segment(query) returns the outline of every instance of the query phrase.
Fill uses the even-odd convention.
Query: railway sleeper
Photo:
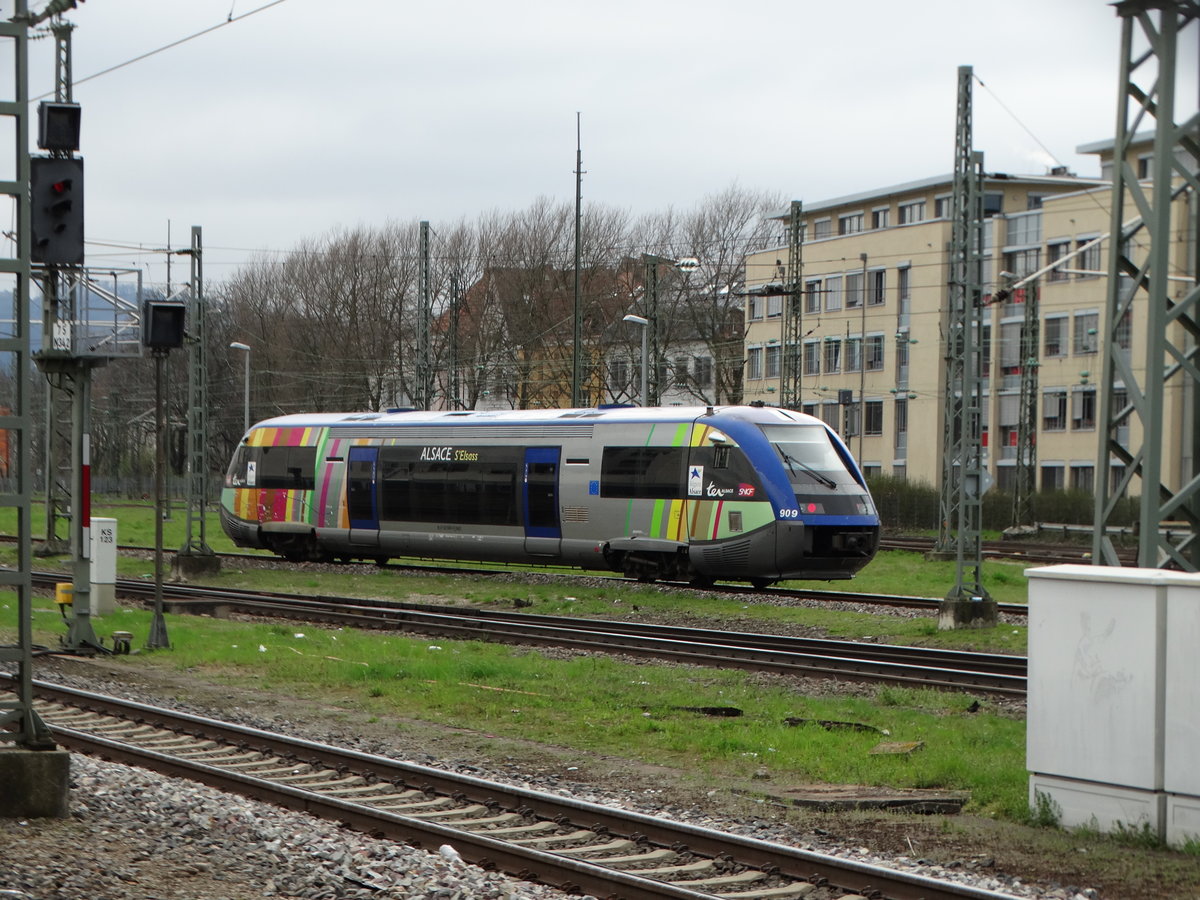
[[[676,885],[704,891],[716,888],[720,888],[761,881],[769,877],[761,870],[748,869],[738,873],[707,879],[686,880],[671,882]]]
[[[555,852],[561,855],[574,856],[581,856],[601,855],[631,850],[637,847],[637,843],[624,839],[614,839],[602,844],[595,844],[587,846],[557,849]],[[609,864],[609,858],[605,855],[604,862]]]

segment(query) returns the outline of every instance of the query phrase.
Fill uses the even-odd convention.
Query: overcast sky
[[[400,0],[285,0],[244,18],[269,0],[88,0],[72,13],[75,98],[83,107],[82,154],[87,162],[88,264],[145,267],[150,280],[162,280],[161,255],[105,246],[159,248],[186,245],[191,225],[204,227],[206,278],[222,279],[253,255],[284,250],[334,229],[429,219],[436,227],[493,210],[520,210],[542,196],[573,204],[577,111],[582,115],[583,202],[645,212],[685,209],[732,184],[811,202],[952,171],[957,66],[974,67],[974,141],[990,171],[1040,175],[1060,163],[1085,176],[1099,175],[1096,160],[1075,154],[1077,145],[1113,136],[1120,22],[1105,0],[857,0],[592,1],[470,0],[417,3]],[[53,90],[52,42],[33,44],[30,83],[34,95]],[[233,23],[92,80],[87,77],[232,18]]]

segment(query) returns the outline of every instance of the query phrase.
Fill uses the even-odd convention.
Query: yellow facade
[[[948,298],[951,176],[947,176],[803,206],[802,276],[806,292],[802,303],[801,398],[804,411],[818,415],[838,429],[869,474],[896,475],[935,485],[941,480],[945,362],[944,331]],[[986,360],[984,364],[985,466],[1001,488],[1011,485],[1015,469],[1021,359],[1020,336],[1031,286],[1006,296],[999,290],[1061,258],[1066,262],[1039,278],[1037,434],[1037,487],[1094,490],[1099,431],[1104,425],[1099,406],[1108,283],[1109,241],[1103,240],[1111,225],[1111,185],[1101,181],[1057,174],[1048,176],[987,176],[984,281]],[[782,298],[747,296],[745,400],[777,405],[784,388]],[[787,279],[787,242],[747,257],[747,289]],[[1145,311],[1135,307],[1125,342],[1136,372],[1145,369]],[[1187,228],[1172,228],[1173,271],[1191,273]],[[1168,482],[1175,483],[1185,461],[1181,441],[1173,439],[1163,463]],[[1176,385],[1165,395],[1168,422],[1184,422],[1183,390]],[[1098,153],[1107,172],[1104,143],[1079,149]],[[1172,219],[1183,222],[1185,201],[1177,201]],[[1145,147],[1134,153],[1145,173]],[[1129,442],[1138,447],[1142,436],[1133,433]]]

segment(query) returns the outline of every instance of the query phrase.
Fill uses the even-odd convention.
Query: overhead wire
[[[146,52],[86,76],[72,80],[72,87],[100,77],[146,59],[242,20],[280,4],[286,0],[272,0],[259,7],[236,16],[232,16],[232,9],[227,19],[216,24],[152,50]],[[55,91],[51,91],[33,98],[37,100],[53,95]]]

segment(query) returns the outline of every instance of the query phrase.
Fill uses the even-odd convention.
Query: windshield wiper
[[[837,484],[835,481],[814,468],[810,465],[794,458],[789,454],[780,448],[777,449],[794,474],[797,466],[802,470],[830,489],[837,489]]]

